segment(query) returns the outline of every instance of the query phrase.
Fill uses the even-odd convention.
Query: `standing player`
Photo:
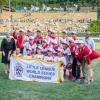
[[[23,55],[26,55],[27,53],[28,48],[31,48],[32,50],[33,55],[34,54],[36,50],[37,45],[34,43],[33,44],[33,39],[32,35],[29,39],[29,42],[27,42],[23,44],[24,48],[23,51]]]
[[[41,35],[41,31],[39,30],[37,30],[37,33],[34,39],[33,43],[37,43],[39,41],[43,40],[43,37]]]
[[[52,29],[48,29],[48,36],[46,36],[46,41],[47,39],[48,43],[50,43],[51,37],[51,33],[53,30]]]
[[[56,37],[55,31],[53,29],[51,32],[50,40],[48,40],[49,42],[49,46],[52,46],[54,42],[55,43],[58,43],[58,41]]]
[[[23,43],[29,42],[29,40],[32,34],[32,29],[28,29],[26,35],[25,34]]]
[[[23,53],[23,48],[24,36],[24,30],[22,29],[21,28],[19,32],[20,34],[18,36],[15,30],[13,33],[14,40],[15,38],[17,40],[16,44],[17,48],[19,48],[22,55]]]
[[[59,38],[59,41],[60,45],[64,42],[70,39],[68,37],[68,32],[65,30],[63,30],[62,33],[62,37]]]
[[[76,34],[76,32],[72,32],[71,36],[72,34],[72,38],[74,42],[78,40],[78,38]]]
[[[42,42],[43,52],[44,56],[46,56],[47,55],[47,51],[49,47],[48,41],[45,39],[44,38]]]
[[[60,74],[61,72],[61,81],[64,81],[64,70],[66,67],[66,60],[64,56],[63,55],[63,49],[59,48],[57,50],[57,56],[55,57],[55,61],[60,61],[61,63]]]
[[[73,58],[72,66],[72,70],[73,80],[76,80],[77,78],[77,74],[78,75],[80,75],[80,69],[81,68],[77,67],[77,60],[76,56],[78,55],[78,48],[75,44],[73,40],[70,40],[69,42],[71,54]],[[79,68],[78,71],[78,73],[76,69]],[[79,80],[80,76],[78,78]]]

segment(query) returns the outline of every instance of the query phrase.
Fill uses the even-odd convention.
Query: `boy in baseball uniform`
[[[64,70],[66,67],[66,60],[64,56],[63,55],[63,49],[59,47],[57,50],[57,55],[54,60],[56,61],[60,61],[61,63],[60,74],[61,72],[61,81],[64,81]]]
[[[44,60],[48,62],[54,62],[54,55],[53,57],[54,50],[51,46],[50,48],[48,48],[47,52],[47,56],[44,57]]]
[[[42,46],[37,46],[36,50],[36,54],[32,57],[37,58],[43,60],[44,56],[42,52],[43,52],[43,50]]]

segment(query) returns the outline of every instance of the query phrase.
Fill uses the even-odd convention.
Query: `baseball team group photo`
[[[100,85],[99,87],[100,79],[100,74],[99,76],[100,70],[100,5],[99,1],[91,0],[92,1],[86,0],[46,0],[25,0],[27,1],[21,0],[1,0],[0,3],[0,62],[0,100],[95,100],[100,99],[99,92],[100,94]]]

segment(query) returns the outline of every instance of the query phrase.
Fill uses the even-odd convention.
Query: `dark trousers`
[[[72,74],[74,78],[79,79],[80,77],[80,71],[81,73],[80,69],[80,65],[77,64],[77,59],[75,58],[73,59],[72,70]]]
[[[72,68],[72,76],[76,78],[76,70],[77,62],[76,58],[73,59]]]
[[[81,73],[80,69],[80,65],[77,65],[76,68],[76,79],[80,79],[80,71]]]
[[[23,56],[23,48],[20,48],[20,52]]]

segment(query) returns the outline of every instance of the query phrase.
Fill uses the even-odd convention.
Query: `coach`
[[[89,33],[87,33],[84,35],[85,37],[83,40],[85,44],[94,50],[95,50],[95,44],[93,39],[91,38]]]

